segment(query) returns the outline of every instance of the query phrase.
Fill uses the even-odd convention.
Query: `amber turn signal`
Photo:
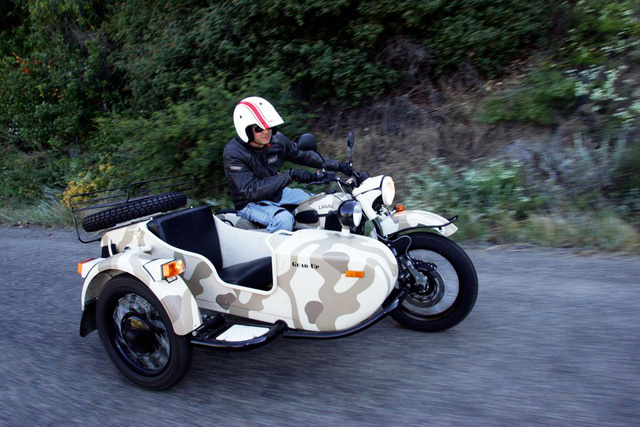
[[[401,212],[405,211],[405,207],[404,204],[397,204],[396,207],[396,212]]]
[[[92,258],[85,260],[78,263],[77,266],[77,273],[82,276],[83,266],[85,263],[95,260],[97,258]]]
[[[349,270],[345,271],[345,276],[348,277],[363,278],[364,276],[364,271],[352,271]]]
[[[176,260],[162,265],[162,274],[165,279],[179,275],[185,271],[185,266],[183,260]]]

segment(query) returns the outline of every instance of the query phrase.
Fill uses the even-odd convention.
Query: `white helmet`
[[[270,103],[264,99],[259,97],[248,97],[238,103],[234,110],[233,117],[236,131],[241,140],[247,143],[253,140],[253,135],[250,130],[247,130],[248,127],[256,125],[264,129],[275,127],[284,123],[281,117]]]

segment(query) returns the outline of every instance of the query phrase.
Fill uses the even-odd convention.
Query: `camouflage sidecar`
[[[188,372],[192,345],[229,349],[246,349],[258,347],[277,337],[333,338],[352,334],[371,325],[397,307],[404,295],[397,289],[398,265],[395,256],[387,246],[371,238],[338,231],[311,229],[271,234],[259,231],[242,230],[221,220],[206,206],[175,209],[186,200],[181,189],[153,196],[132,197],[130,186],[125,198],[116,202],[95,203],[113,195],[83,195],[71,203],[74,216],[87,209],[100,209],[98,213],[85,217],[85,230],[107,229],[93,240],[79,240],[100,242],[99,258],[80,262],[77,271],[83,277],[81,335],[85,336],[97,328],[106,352],[119,370],[133,382],[150,389],[165,389],[177,383]],[[148,212],[156,209],[175,210],[170,213]]]

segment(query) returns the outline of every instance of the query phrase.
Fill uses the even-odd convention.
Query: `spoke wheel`
[[[143,374],[150,375],[162,372],[168,363],[170,354],[169,333],[166,326],[157,310],[145,299],[136,293],[127,293],[117,301],[113,311],[112,321],[108,326],[110,335],[121,357],[129,363],[132,368]]]
[[[471,311],[476,301],[478,288],[477,274],[471,260],[457,244],[442,236],[430,233],[414,233],[407,236],[412,240],[406,251],[400,257],[400,264],[408,258],[415,270],[413,275],[406,271],[399,279],[401,287],[408,290],[408,294],[399,307],[390,314],[393,318],[406,326],[423,331],[434,332],[450,328],[461,322]]]
[[[117,368],[128,378],[135,383],[147,388],[159,390],[169,388],[181,380],[188,370],[191,359],[191,348],[187,337],[177,335],[173,332],[169,318],[160,302],[146,286],[131,276],[121,275],[108,282],[100,294],[96,313],[100,338],[107,353]]]

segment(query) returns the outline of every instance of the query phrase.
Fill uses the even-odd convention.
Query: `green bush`
[[[100,130],[99,135],[93,142],[95,151],[112,153],[106,162],[115,166],[114,177],[115,184],[123,185],[129,182],[179,174],[185,172],[193,172],[209,189],[220,190],[221,168],[220,169],[221,147],[230,138],[229,113],[233,107],[233,100],[221,87],[204,87],[199,88],[197,96],[194,100],[180,103],[170,104],[167,109],[154,112],[148,117],[131,118],[126,115],[114,114],[98,121]]]
[[[456,238],[468,238],[501,239],[501,230],[522,220],[542,202],[536,194],[532,194],[527,190],[522,167],[519,163],[502,161],[480,162],[467,169],[455,169],[442,163],[441,160],[433,159],[424,172],[410,175],[406,179],[407,195],[405,203],[408,209],[424,209],[435,212],[448,218],[458,214],[460,230]]]
[[[541,47],[548,39],[548,34],[555,9],[555,2],[546,0],[533,2],[524,0],[501,0],[493,1],[473,0],[438,1],[440,8],[423,23],[423,28],[430,31],[430,37],[425,40],[437,53],[437,70],[455,69],[462,63],[469,63],[489,77],[499,74],[505,65],[515,58],[524,47],[529,48]]]
[[[610,1],[606,0],[582,0],[566,11],[566,18],[569,22],[570,27],[567,32],[567,36],[559,48],[560,57],[570,66],[602,65],[606,62],[611,62],[613,58],[618,57],[640,46],[640,23],[638,16],[640,5],[637,0]],[[626,60],[634,57],[625,56]],[[637,62],[639,56],[635,56]]]
[[[111,154],[95,163],[113,165],[113,185],[124,185],[128,182],[184,173],[194,173],[199,181],[200,197],[226,193],[227,186],[222,165],[222,152],[226,143],[236,135],[231,113],[241,95],[229,91],[224,84],[224,78],[212,79],[197,87],[195,97],[189,101],[170,103],[167,109],[154,112],[149,116],[144,115],[134,118],[123,115],[115,115],[99,120],[99,136],[92,141],[92,151]],[[305,117],[298,109],[298,103],[290,96],[282,76],[272,74],[258,79],[241,82],[241,93],[260,93],[269,98],[277,108],[286,123],[278,128],[294,139],[301,134]]]
[[[171,6],[139,0],[110,4],[106,31],[118,47],[114,57],[130,78],[127,85],[132,95],[132,106],[138,110],[156,110],[167,100],[178,101],[194,93],[180,85],[208,75],[224,72],[230,85],[251,76],[256,67],[282,73],[289,80],[296,96],[305,99],[355,104],[375,98],[394,87],[406,71],[401,64],[390,64],[383,53],[392,41],[402,37],[415,42],[416,49],[427,49],[430,53],[427,68],[439,72],[454,70],[462,63],[468,63],[489,75],[499,73],[506,62],[516,57],[523,46],[540,46],[545,40],[552,12],[549,0],[538,2],[495,0],[458,1],[384,0],[370,3],[345,0],[333,2],[278,0],[258,5],[254,1],[215,2],[206,6],[197,1],[190,1]]]
[[[627,148],[624,152],[612,173],[612,188],[615,190],[613,195],[619,199],[617,204],[619,213],[626,217],[635,218],[640,218],[640,146],[636,144]]]
[[[441,160],[433,159],[424,172],[409,175],[406,184],[408,190],[406,204],[412,208],[425,208],[436,212],[455,213],[473,212],[477,220],[498,219],[502,216],[518,219],[526,216],[528,212],[536,209],[543,201],[540,196],[528,188],[523,166],[519,163],[499,160],[487,162],[479,161],[471,167],[463,169],[455,169],[446,165]]]
[[[26,2],[4,2],[3,7],[12,27],[0,29],[0,40],[9,40],[3,46],[0,64],[0,140],[7,154],[3,160],[3,177],[12,177],[1,182],[0,197],[15,202],[31,200],[39,194],[42,186],[63,187],[66,181],[66,175],[74,161],[86,148],[86,143],[95,129],[93,120],[106,112],[107,106],[113,104],[119,93],[113,90],[117,85],[105,60],[105,47],[92,28],[99,21],[92,7],[97,3],[88,1],[43,2],[34,0]]]
[[[604,178],[594,183],[594,176],[606,175],[611,177],[616,170],[619,177],[628,177],[628,173],[639,174],[637,159],[619,160],[630,153],[619,140],[614,148],[604,141],[600,152],[590,152],[583,147],[576,150],[574,157],[565,157],[566,152],[555,153],[553,159],[563,159],[563,175],[546,179],[542,176],[557,169],[549,159],[539,158],[539,165],[544,170],[533,170],[533,166],[505,160],[478,162],[470,168],[453,169],[434,159],[423,173],[409,175],[406,182],[407,192],[406,206],[410,209],[425,209],[449,217],[460,214],[458,238],[476,238],[497,243],[523,241],[552,246],[583,246],[608,250],[637,251],[640,247],[640,234],[632,225],[640,211],[622,211],[611,208],[616,205],[604,202],[616,195],[609,194],[611,182]],[[635,181],[630,180],[628,190],[637,197],[640,193]],[[590,201],[602,201],[596,206],[591,203],[581,205],[580,199],[588,192]],[[568,182],[569,190],[557,185],[561,179]],[[594,191],[600,194],[594,199]]]
[[[3,158],[0,164],[0,203],[6,203],[10,202],[20,204],[27,202],[34,202],[38,200],[42,197],[42,183],[51,179],[45,171],[47,171],[46,160],[37,156],[27,155],[16,150],[12,146],[3,146]]]
[[[568,77],[557,71],[546,72],[538,71],[533,71],[528,77],[526,81],[519,86],[512,89],[500,91],[487,98],[480,107],[477,117],[479,121],[492,124],[501,121],[513,121],[543,125],[556,125],[563,116],[567,116],[572,110],[572,106],[576,105],[576,80]]]

